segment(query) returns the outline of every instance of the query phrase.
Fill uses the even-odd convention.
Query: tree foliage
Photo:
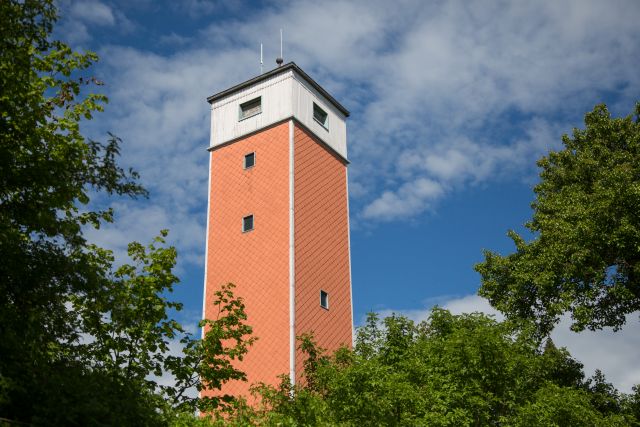
[[[620,394],[599,374],[593,379],[585,380],[581,364],[571,357],[565,349],[557,349],[549,339],[543,346],[533,331],[517,331],[511,323],[500,323],[481,313],[454,315],[446,310],[435,308],[427,320],[418,324],[398,315],[379,320],[376,315],[370,315],[365,325],[359,329],[354,350],[343,348],[331,355],[322,352],[308,334],[300,338],[300,346],[308,356],[305,366],[305,381],[293,387],[285,376],[279,387],[259,386],[254,389],[262,399],[262,406],[249,413],[246,408],[236,419],[226,419],[226,423],[265,425],[418,426],[480,426],[491,425],[514,426],[570,425],[574,426],[613,425],[633,425],[637,422],[637,404],[628,396]]]
[[[77,74],[89,67],[96,57],[93,53],[76,53],[63,43],[48,40],[55,18],[55,9],[50,1],[2,1],[0,5],[1,48],[0,53],[0,255],[0,292],[3,296],[0,307],[0,409],[10,418],[24,418],[33,413],[35,406],[60,390],[59,384],[74,382],[66,368],[77,371],[71,346],[79,339],[77,315],[69,307],[71,295],[94,292],[105,281],[104,262],[82,237],[82,226],[112,220],[111,211],[98,212],[80,208],[88,203],[91,190],[133,197],[146,194],[143,188],[137,184],[135,172],[125,171],[116,164],[120,141],[114,136],[105,144],[87,140],[80,134],[79,123],[101,109],[106,99],[101,95],[81,95],[81,90],[97,81]]]
[[[525,225],[536,237],[528,243],[514,231],[508,232],[516,246],[516,252],[504,256],[485,250],[485,260],[475,267],[482,277],[480,293],[509,318],[536,322],[542,335],[548,333],[562,313],[569,312],[573,319],[573,329],[579,331],[588,328],[593,330],[609,326],[618,329],[624,324],[627,315],[640,309],[640,103],[637,103],[634,116],[612,118],[605,105],[599,105],[585,115],[585,129],[574,129],[572,137],[564,135],[562,139],[564,148],[540,159],[537,165],[542,169],[539,184],[535,186],[536,199],[533,203],[533,219]]]
[[[217,309],[216,319],[203,319],[198,326],[204,328],[204,337],[200,340],[185,342],[185,359],[188,363],[177,376],[177,385],[183,389],[187,387],[195,387],[198,392],[206,390],[215,392],[203,395],[198,399],[183,398],[177,408],[191,410],[196,409],[204,413],[225,413],[230,412],[242,405],[242,401],[233,396],[222,392],[224,384],[231,380],[242,381],[247,381],[246,374],[237,367],[237,362],[242,360],[257,337],[251,337],[253,328],[245,323],[247,319],[243,299],[233,294],[234,284],[228,283],[215,291],[211,303],[213,307]],[[176,400],[176,395],[170,397]]]
[[[0,3],[0,231],[0,396],[0,418],[35,425],[165,425],[176,420],[176,411],[193,411],[199,401],[192,393],[205,387],[219,388],[226,380],[243,378],[228,360],[241,359],[253,340],[244,338],[252,331],[247,325],[242,300],[233,297],[232,285],[226,285],[213,297],[222,310],[218,319],[200,324],[208,328],[204,341],[192,337],[172,316],[183,307],[168,298],[178,279],[172,272],[177,258],[175,248],[165,246],[166,230],[147,247],[132,242],[127,251],[133,263],[115,267],[113,254],[86,241],[82,229],[113,221],[112,210],[94,210],[89,199],[95,195],[136,197],[148,195],[138,181],[138,173],[118,166],[121,140],[110,134],[106,143],[85,139],[80,130],[81,123],[103,109],[107,97],[90,91],[102,83],[88,72],[97,57],[93,52],[79,53],[50,37],[57,15],[52,0],[7,0]],[[159,376],[172,375],[176,385],[162,383]],[[184,351],[173,351],[172,345],[184,345]],[[213,410],[220,405],[210,401],[206,407]]]

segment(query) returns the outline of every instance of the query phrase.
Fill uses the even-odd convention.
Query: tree
[[[634,114],[623,118],[612,118],[605,105],[599,105],[585,115],[585,129],[574,129],[572,137],[562,136],[564,148],[539,160],[540,182],[534,189],[536,198],[532,205],[534,217],[525,225],[536,237],[528,242],[512,230],[508,233],[515,243],[516,251],[506,256],[484,251],[484,261],[475,267],[482,277],[482,285],[478,293],[509,318],[536,322],[541,334],[546,335],[564,312],[570,313],[573,319],[572,329],[579,331],[587,328],[594,330],[609,326],[618,329],[624,325],[627,315],[640,309],[640,103],[637,103]]]
[[[262,399],[262,405],[249,416],[247,409],[238,417],[225,420],[228,425],[341,425],[348,426],[411,425],[458,426],[501,425],[628,425],[638,421],[634,414],[635,403],[632,398],[621,395],[600,377],[585,382],[581,364],[573,359],[565,349],[557,349],[550,340],[543,347],[533,330],[516,329],[511,322],[500,322],[480,313],[454,315],[446,310],[435,308],[426,321],[417,324],[401,316],[393,316],[380,320],[374,315],[370,315],[365,325],[357,333],[355,349],[343,348],[331,355],[323,354],[308,334],[300,338],[300,347],[307,355],[305,366],[305,381],[292,387],[286,377],[279,387],[259,386],[254,389]]]
[[[112,210],[94,210],[89,199],[94,195],[138,197],[148,194],[138,182],[138,173],[118,166],[120,139],[110,134],[106,143],[85,139],[80,130],[81,120],[90,120],[108,100],[104,95],[85,92],[102,83],[87,72],[97,57],[93,52],[79,53],[50,37],[57,16],[53,0],[7,0],[0,3],[0,235],[0,418],[37,425],[165,425],[174,419],[175,411],[194,409],[199,400],[185,393],[189,388],[218,387],[229,379],[243,379],[243,374],[231,365],[231,360],[244,356],[251,342],[242,300],[232,295],[232,285],[225,286],[217,296],[222,315],[216,320],[201,323],[208,328],[204,341],[192,338],[170,314],[181,309],[181,304],[167,298],[179,279],[172,273],[177,257],[174,247],[164,247],[165,231],[147,247],[135,242],[128,245],[133,264],[115,268],[113,254],[86,241],[82,227],[97,227],[114,219]],[[169,372],[177,380],[176,386],[161,385],[156,378]],[[172,354],[169,347],[172,340],[186,346],[182,354]],[[220,402],[208,401],[207,409],[216,409]]]
[[[48,393],[57,393],[61,384],[72,382],[68,369],[80,369],[69,357],[69,347],[79,339],[77,315],[68,309],[71,295],[96,290],[105,278],[104,266],[97,253],[86,242],[82,234],[83,225],[99,226],[100,222],[112,220],[112,212],[86,209],[92,191],[133,197],[146,195],[146,191],[136,183],[137,173],[121,169],[116,163],[120,140],[112,136],[107,143],[86,140],[80,133],[80,119],[90,119],[94,112],[102,110],[106,97],[96,94],[80,95],[86,87],[100,83],[94,78],[82,74],[97,57],[92,53],[76,53],[63,43],[48,40],[57,15],[52,1],[26,1],[8,0],[0,3],[0,205],[0,292],[3,297],[0,303],[0,415],[15,419],[29,419],[34,405]]]
[[[586,391],[559,387],[553,384],[549,384],[536,391],[532,401],[519,408],[507,425],[527,427],[532,426],[622,426],[631,425],[632,420],[619,414],[606,416],[599,412],[591,403],[589,395]]]
[[[79,329],[86,338],[73,347],[79,360],[89,372],[109,378],[107,385],[116,384],[126,392],[113,394],[111,390],[101,390],[92,398],[101,402],[89,411],[85,406],[73,423],[87,425],[87,415],[112,425],[135,424],[163,425],[172,422],[182,411],[193,414],[196,409],[206,412],[214,413],[235,408],[237,399],[228,395],[197,397],[193,394],[206,389],[219,391],[228,380],[246,380],[246,375],[233,366],[233,361],[242,359],[256,338],[249,337],[253,329],[245,323],[247,318],[242,299],[233,295],[234,284],[224,284],[212,296],[212,306],[220,308],[215,320],[204,319],[198,325],[205,328],[204,339],[197,339],[187,332],[179,322],[169,316],[169,310],[182,311],[182,304],[172,301],[168,297],[179,280],[172,272],[175,265],[177,253],[174,247],[164,247],[167,231],[163,231],[147,248],[136,242],[129,244],[129,255],[134,262],[117,268],[100,292],[72,296],[73,308],[81,320]],[[112,261],[113,257],[109,252],[98,249],[102,259]],[[172,380],[163,384],[158,381],[161,376],[169,376]],[[71,410],[66,410],[64,424],[69,424]],[[44,408],[57,408],[54,404]]]
[[[192,411],[196,409],[205,413],[233,411],[243,404],[234,396],[221,393],[223,385],[231,380],[247,381],[246,374],[234,366],[234,361],[242,361],[251,346],[258,338],[250,336],[253,330],[251,326],[246,324],[247,316],[244,310],[245,306],[242,298],[234,296],[233,291],[235,284],[229,283],[214,292],[212,305],[218,309],[216,319],[203,319],[198,326],[204,328],[204,336],[201,340],[185,342],[186,365],[179,358],[175,360],[182,369],[175,371],[178,380],[177,385],[183,390],[189,387],[194,387],[200,392],[204,390],[213,391],[217,394],[191,399],[187,398],[179,400],[180,396],[169,391],[170,397],[177,403],[179,408],[185,408]]]
[[[112,425],[135,424],[159,425],[175,405],[175,401],[167,401],[167,394],[179,395],[184,394],[188,385],[159,385],[158,378],[164,375],[171,375],[183,369],[193,369],[186,357],[172,354],[170,344],[186,344],[194,340],[175,319],[169,317],[169,310],[180,311],[183,305],[167,298],[179,280],[172,272],[175,265],[177,254],[174,247],[164,247],[167,231],[163,230],[147,248],[136,242],[128,244],[128,254],[134,264],[125,264],[116,269],[112,268],[113,255],[109,252],[95,247],[95,252],[104,264],[104,271],[109,274],[103,284],[90,292],[75,293],[70,296],[71,307],[78,319],[78,330],[82,335],[82,339],[70,346],[73,356],[83,368],[83,375],[99,377],[97,392],[84,392],[80,399],[93,401],[92,408],[82,407],[79,411],[72,407],[63,412],[65,417],[59,424],[92,424],[93,418]],[[45,404],[40,412],[44,412],[57,405]],[[109,388],[100,390],[105,383]],[[47,419],[52,419],[56,415],[50,414]]]

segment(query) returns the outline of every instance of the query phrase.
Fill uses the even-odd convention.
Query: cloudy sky
[[[61,18],[55,34],[76,48],[96,51],[101,59],[94,69],[111,101],[105,112],[84,127],[87,134],[104,140],[108,130],[123,138],[122,163],[138,170],[151,194],[150,200],[110,200],[117,213],[115,224],[89,234],[93,240],[121,254],[130,240],[148,241],[163,228],[171,229],[170,240],[179,250],[178,272],[183,281],[175,295],[185,303],[184,322],[194,324],[201,314],[208,159],[209,107],[204,98],[259,74],[259,45],[263,43],[267,70],[273,67],[279,48],[279,28],[284,29],[284,59],[298,64],[352,112],[348,125],[354,311],[357,323],[369,311],[404,313],[422,319],[435,303],[458,311],[491,310],[486,302],[475,296],[480,281],[472,266],[481,260],[484,248],[506,253],[514,249],[505,234],[508,229],[520,231],[531,213],[532,187],[537,181],[536,159],[559,146],[561,135],[582,124],[583,114],[604,101],[615,115],[627,115],[640,95],[640,3],[636,1],[403,1],[204,1],[60,1]],[[640,381],[640,371],[633,360],[640,346],[637,314],[622,333],[604,332],[579,334],[568,332],[564,321],[554,335],[558,344],[567,346],[590,373],[598,366],[623,391]]]

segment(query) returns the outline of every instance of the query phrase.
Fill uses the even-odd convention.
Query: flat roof
[[[293,61],[237,85],[208,97],[207,100],[210,104],[233,93],[245,88],[253,85],[261,81],[292,69],[303,78],[313,87],[319,92],[341,112],[348,118],[350,115],[349,111],[343,106],[316,82],[299,67]]]

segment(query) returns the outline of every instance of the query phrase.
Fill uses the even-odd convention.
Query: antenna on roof
[[[284,30],[280,29],[280,55],[277,59],[276,57],[276,62],[279,68],[283,63],[284,61],[283,58],[283,31]]]
[[[260,74],[263,74],[263,45],[264,44],[260,43]]]

